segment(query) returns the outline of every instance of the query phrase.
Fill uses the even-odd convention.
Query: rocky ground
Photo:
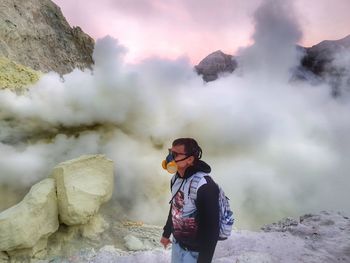
[[[262,231],[256,232],[245,230],[235,230],[228,240],[219,242],[215,253],[213,262],[222,263],[275,263],[280,262],[293,263],[302,262],[307,263],[350,262],[350,218],[342,213],[324,211],[317,214],[309,214],[302,216],[298,219],[287,218],[276,223],[262,227]],[[170,262],[170,249],[164,250],[158,243],[162,231],[161,227],[148,225],[142,223],[118,219],[114,222],[108,223],[106,228],[99,234],[90,236],[81,229],[71,230],[70,238],[66,238],[63,245],[54,254],[54,249],[49,250],[47,258],[40,260],[34,260],[34,262],[88,262],[92,263],[119,262],[157,262],[161,263]],[[61,229],[61,234],[65,231]],[[51,239],[51,244],[55,243]]]

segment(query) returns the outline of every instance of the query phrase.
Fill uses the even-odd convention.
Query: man
[[[201,160],[202,151],[197,142],[191,138],[179,138],[174,141],[167,157],[163,164],[163,168],[167,169],[173,166],[172,172],[177,171],[171,180],[171,186],[172,198],[170,202],[170,210],[160,243],[166,248],[172,242],[172,263],[189,262],[211,262],[219,235],[219,208],[218,199],[219,191],[218,187],[208,174],[211,170],[210,166]],[[173,236],[173,242],[169,240],[171,233]]]

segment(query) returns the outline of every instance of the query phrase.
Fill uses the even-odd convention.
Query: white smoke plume
[[[257,10],[254,15],[254,19],[255,31],[253,35],[254,45],[241,51],[242,58],[240,63],[245,69],[246,74],[253,74],[254,79],[259,77],[268,82],[281,81],[290,78],[291,70],[298,65],[302,54],[299,54],[296,48],[296,43],[302,38],[302,33],[294,9],[292,1],[270,0],[265,0]]]
[[[231,200],[239,228],[252,228],[286,216],[328,209],[350,211],[348,190],[350,165],[346,158],[350,153],[350,125],[347,119],[350,105],[347,100],[340,101],[330,97],[328,85],[311,86],[307,83],[290,82],[291,70],[297,65],[300,54],[296,53],[295,45],[301,35],[290,1],[264,1],[255,14],[256,31],[253,37],[255,44],[242,51],[243,72],[238,72],[210,83],[204,83],[184,57],[174,61],[151,58],[137,65],[127,65],[122,61],[126,50],[115,39],[108,37],[97,41],[94,53],[95,66],[92,72],[76,70],[64,76],[64,81],[55,73],[46,74],[27,94],[17,95],[7,91],[0,91],[1,132],[0,156],[0,184],[13,185],[21,182],[25,187],[49,175],[53,166],[59,162],[87,153],[103,153],[116,162],[116,184],[114,200],[126,210],[119,211],[134,219],[161,224],[165,222],[168,210],[170,176],[159,166],[174,138],[180,137],[194,137],[203,148],[203,160],[212,165],[212,177],[222,186]]]

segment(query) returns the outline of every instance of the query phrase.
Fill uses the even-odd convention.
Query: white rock
[[[128,235],[124,237],[125,243],[125,245],[127,249],[132,251],[145,250],[145,246],[141,240],[136,237],[132,235]]]
[[[61,163],[55,167],[52,173],[52,177],[56,179],[59,216],[61,222],[67,225],[77,225],[87,223],[98,211],[102,203],[107,202],[112,196],[114,184],[114,168],[113,161],[109,160],[103,155],[85,155],[75,159]]]
[[[81,230],[80,231],[82,236],[91,239],[98,239],[101,233],[103,233],[109,226],[108,222],[104,220],[104,219],[100,214],[96,214],[98,215],[93,216],[90,221],[86,224],[81,226]]]
[[[55,182],[52,178],[48,178],[34,185],[29,192],[20,203],[0,213],[0,251],[8,251],[18,249],[33,248],[40,239],[46,238],[56,231],[59,225],[58,220],[58,214]]]

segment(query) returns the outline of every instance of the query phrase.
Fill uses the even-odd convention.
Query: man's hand
[[[160,241],[160,242],[164,247],[165,250],[170,243],[171,245],[171,242],[169,238],[163,237],[162,237]]]

